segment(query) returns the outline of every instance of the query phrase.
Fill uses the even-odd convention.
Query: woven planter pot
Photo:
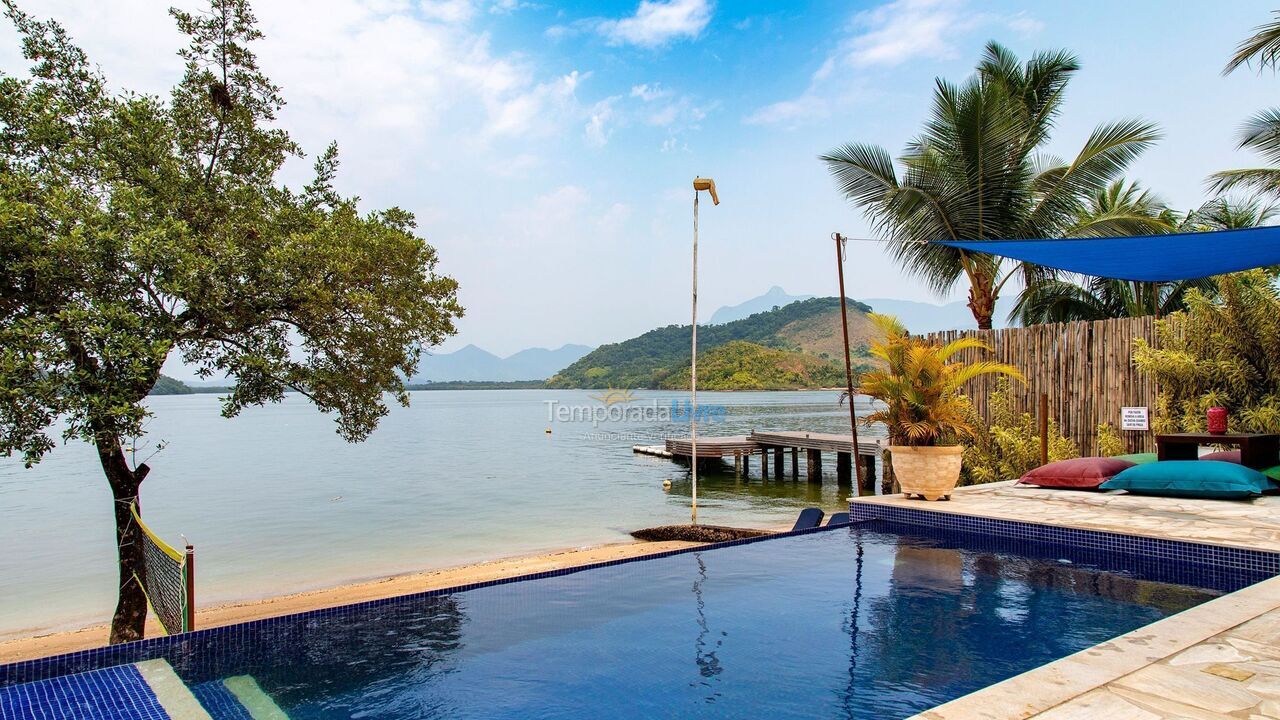
[[[890,446],[892,469],[905,496],[918,495],[929,501],[948,498],[955,487],[960,475],[963,450],[963,446],[920,447],[906,446]]]

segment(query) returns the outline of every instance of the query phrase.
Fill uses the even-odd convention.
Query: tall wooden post
[[[185,548],[185,555],[184,559],[185,571],[184,575],[186,596],[184,632],[195,630],[195,583],[194,550],[193,545],[187,544]]]
[[[769,449],[766,447],[761,447],[761,479],[767,481],[769,477],[770,466],[769,459]]]
[[[837,452],[837,481],[840,486],[846,486],[851,484],[851,453]]]
[[[837,264],[844,349],[844,358],[849,408],[852,449],[855,454],[859,443],[858,439],[854,389],[851,362],[843,269],[844,251],[844,239],[838,231],[832,235],[835,242],[837,253]],[[858,486],[862,487],[864,477],[860,463],[854,463]]]
[[[817,483],[821,483],[821,451],[813,449],[807,449],[807,478],[808,482]]]
[[[793,480],[798,480],[799,470],[798,458],[799,448],[793,447],[791,450],[791,475]]]
[[[774,449],[774,456],[775,478],[781,480],[785,478],[784,463],[784,449],[781,445]]]
[[[1040,444],[1040,465],[1048,465],[1048,395],[1042,392],[1039,396],[1039,422]]]

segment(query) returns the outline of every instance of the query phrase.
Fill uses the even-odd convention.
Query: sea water
[[[394,407],[368,441],[351,445],[334,433],[335,423],[299,395],[225,420],[216,394],[152,397],[147,402],[154,414],[135,457],[153,468],[141,491],[144,518],[152,528],[176,546],[186,539],[196,546],[199,605],[256,598],[415,571],[563,548],[626,541],[632,529],[689,520],[690,478],[687,468],[667,460],[632,453],[633,444],[660,444],[666,435],[687,435],[686,393],[639,391],[610,397],[598,391],[548,390],[414,391],[410,408]],[[117,586],[111,496],[92,447],[77,440],[57,446],[35,469],[24,469],[19,457],[0,460],[0,638],[57,630],[109,620]],[[837,487],[834,462],[824,463],[825,483],[810,484],[801,479],[761,482],[757,455],[749,479],[735,478],[731,464],[699,478],[699,520],[704,523],[764,526],[787,525],[803,506],[821,506],[829,512],[845,508],[850,489]],[[700,393],[704,435],[744,434],[753,429],[847,432],[848,412],[834,391],[757,393]]]

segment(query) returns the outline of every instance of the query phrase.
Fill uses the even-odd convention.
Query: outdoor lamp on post
[[[698,267],[697,263],[698,243],[699,196],[701,191],[708,191],[714,205],[718,205],[719,201],[714,180],[709,178],[695,177],[693,187],[695,191],[693,205],[693,252],[692,275],[692,335],[690,419],[691,439],[692,498],[691,523],[697,525],[697,481],[698,463],[697,448],[697,331]]]

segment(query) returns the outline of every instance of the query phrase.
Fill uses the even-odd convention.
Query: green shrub
[[[1160,385],[1152,426],[1158,432],[1205,431],[1207,409],[1216,405],[1230,410],[1229,430],[1237,432],[1280,432],[1280,295],[1270,272],[1256,270],[1218,277],[1216,297],[1194,290],[1187,295],[1187,310],[1157,322],[1157,346],[1153,346],[1141,339],[1134,340],[1134,364],[1140,371],[1155,379]]]
[[[971,485],[1016,479],[1040,464],[1040,437],[1037,422],[1031,413],[1017,413],[1007,379],[1002,379],[990,398],[991,422],[985,422],[967,398],[969,421],[975,429],[975,438],[959,440],[965,447],[960,485]],[[1074,442],[1062,435],[1056,421],[1049,420],[1049,461],[1078,457],[1079,451]]]
[[[1128,453],[1126,443],[1114,426],[1110,423],[1102,423],[1097,426],[1097,438],[1096,447],[1097,455],[1105,457],[1112,457]]]

